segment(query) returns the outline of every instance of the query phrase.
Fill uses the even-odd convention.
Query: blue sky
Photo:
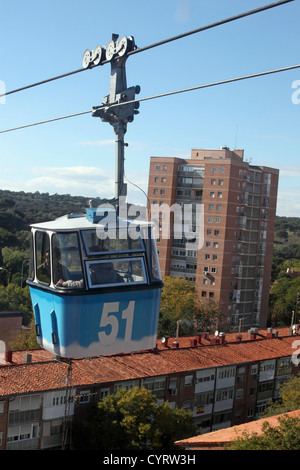
[[[300,134],[300,103],[293,103],[292,96],[300,98],[292,84],[300,88],[300,68],[295,70],[141,103],[140,113],[128,127],[125,169],[127,178],[147,191],[150,156],[190,157],[191,148],[218,148],[225,145],[231,148],[244,148],[246,158],[254,164],[280,168],[277,215],[300,217]],[[0,86],[7,91],[80,68],[84,51],[109,42],[113,33],[134,37],[137,45],[142,47],[164,39],[267,4],[273,1],[252,0],[135,0],[110,2],[99,0],[0,0],[1,21],[0,38]],[[157,94],[300,63],[299,58],[300,31],[299,26],[300,9],[299,0],[129,57],[127,63],[127,86],[141,85],[140,98]],[[0,189],[105,197],[114,197],[114,134],[110,125],[88,114],[82,116],[0,135]],[[109,91],[110,64],[96,68],[6,97],[0,104],[0,130],[91,109],[100,104]],[[145,203],[145,195],[128,183],[128,201],[134,203]]]

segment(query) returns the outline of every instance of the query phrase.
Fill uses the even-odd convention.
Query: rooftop
[[[274,332],[263,330],[249,336],[247,332],[239,334],[229,333],[224,336],[207,335],[188,337],[170,338],[164,342],[157,340],[157,346],[154,350],[132,353],[80,359],[72,359],[73,382],[75,387],[116,382],[157,376],[161,376],[214,367],[219,367],[234,364],[242,364],[281,357],[289,357],[294,353],[293,342],[300,337],[299,330],[292,332],[290,328],[282,328]],[[58,389],[62,389],[62,378],[67,376],[69,361],[65,359],[54,357],[48,351],[41,350],[15,351],[2,354],[0,358],[0,396],[6,396],[39,392]]]
[[[297,410],[286,413],[249,422],[223,429],[181,440],[174,443],[179,446],[183,446],[187,449],[215,448],[217,447],[221,448],[229,444],[236,439],[243,436],[243,433],[251,434],[255,433],[260,436],[263,432],[263,425],[266,421],[273,427],[278,425],[280,418],[285,417],[300,417],[300,410]]]

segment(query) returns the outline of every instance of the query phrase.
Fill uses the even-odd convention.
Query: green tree
[[[28,286],[22,288],[14,284],[10,284],[6,287],[0,285],[0,310],[13,311],[21,311],[23,314],[23,318],[22,322],[24,326],[28,326],[30,323],[33,317],[32,307],[29,290]]]
[[[9,345],[11,350],[19,350],[36,349],[40,349],[40,347],[37,341],[36,336],[34,319],[32,319],[28,329],[25,330],[17,334],[13,339],[9,341]]]
[[[261,416],[262,417],[274,416],[275,415],[295,410],[300,409],[300,373],[296,376],[292,376],[287,380],[279,385],[278,388],[280,395],[279,399],[272,403]]]
[[[292,280],[287,274],[282,272],[277,279],[273,284],[271,289],[270,300],[270,311],[272,324],[278,326],[285,326],[291,324],[292,314],[294,310],[297,314],[296,309],[297,292],[300,292],[300,276]],[[299,317],[293,319],[299,321]]]
[[[280,417],[278,420],[278,426],[273,426],[266,422],[262,425],[263,434],[259,435],[256,433],[245,433],[240,437],[233,441],[229,447],[229,450],[300,450],[300,421],[298,417],[294,418],[290,417]]]
[[[193,321],[196,311],[197,298],[195,288],[191,283],[184,279],[177,277],[171,277],[167,276],[163,278],[164,285],[161,297],[160,312],[158,328],[158,336],[168,335],[173,336],[176,334],[177,322],[179,320],[185,320],[180,327],[181,334],[190,334],[193,330]]]
[[[214,331],[222,325],[223,321],[224,314],[222,312],[220,305],[212,299],[208,299],[204,301],[202,299],[199,295],[197,301],[197,307],[195,317],[195,324],[198,332],[200,331],[204,332],[205,331],[209,332]]]
[[[154,395],[144,388],[136,387],[130,390],[120,389],[117,393],[106,396],[96,405],[91,405],[88,412],[86,422],[80,421],[75,422],[73,428],[73,445],[76,450],[127,450],[160,449],[170,450],[175,448],[173,441],[194,435],[196,431],[191,413],[184,410],[172,409],[165,403],[157,405]]]

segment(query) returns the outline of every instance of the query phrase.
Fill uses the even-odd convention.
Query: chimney
[[[250,328],[248,331],[248,338],[249,336],[250,340],[255,340],[256,338],[257,333],[258,335],[258,329],[256,328]]]
[[[12,351],[10,350],[6,350],[5,353],[5,361],[8,362],[12,362]]]
[[[225,338],[226,336],[224,332],[220,332],[219,335],[220,340],[220,344],[224,344],[225,342]]]
[[[165,345],[165,347],[168,347],[168,343],[169,337],[167,336],[165,336],[161,338],[161,343]]]
[[[23,356],[23,362],[24,364],[29,363],[31,363],[32,359],[32,355],[29,353],[25,353]]]

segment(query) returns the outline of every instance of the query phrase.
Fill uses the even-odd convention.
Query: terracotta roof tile
[[[214,431],[175,442],[176,445],[188,447],[222,446],[228,444],[237,438],[242,436],[245,432],[248,434],[255,433],[259,435],[263,433],[262,427],[265,422],[267,422],[272,426],[278,425],[278,419],[285,416],[288,417],[300,417],[300,410],[290,412],[249,422],[227,428]]]
[[[74,386],[87,386],[102,383],[109,383],[163,375],[167,375],[206,368],[260,361],[278,357],[291,356],[295,351],[292,347],[293,341],[300,338],[299,334],[289,336],[289,329],[285,328],[278,330],[279,334],[278,338],[266,339],[266,334],[260,336],[255,340],[249,340],[247,334],[243,334],[243,340],[236,342],[236,334],[227,334],[225,344],[211,345],[206,341],[191,348],[191,337],[179,338],[179,348],[174,347],[173,340],[168,342],[171,346],[167,347],[158,340],[157,349],[153,351],[147,351],[130,354],[121,354],[103,357],[96,357],[89,359],[72,359],[72,369]],[[11,362],[0,363],[0,396],[38,392],[62,388],[67,375],[68,365],[68,360],[55,360],[49,352],[43,350],[27,351],[31,356],[31,363],[23,364],[25,351],[13,351]]]

